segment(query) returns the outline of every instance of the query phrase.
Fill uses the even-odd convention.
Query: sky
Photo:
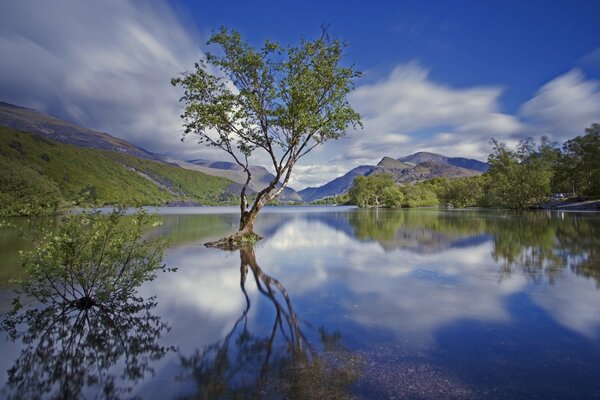
[[[170,86],[170,79],[187,70],[208,51],[215,51],[205,44],[212,32],[222,26],[239,31],[252,46],[259,46],[268,38],[284,45],[295,45],[300,38],[315,38],[323,25],[349,45],[344,61],[365,73],[348,99],[361,115],[364,129],[349,132],[351,137],[322,145],[298,162],[290,185],[297,189],[322,184],[358,165],[377,163],[384,155],[396,158],[421,151],[485,160],[491,150],[491,137],[515,147],[520,139],[545,135],[559,143],[581,134],[593,122],[600,122],[600,0],[506,1],[373,1],[159,0],[0,0],[0,100],[36,109],[90,128],[110,133],[154,152],[186,160],[194,158],[227,159],[227,155],[199,144],[192,137],[180,142],[182,131],[180,89]],[[266,155],[257,155],[253,163],[268,166]]]

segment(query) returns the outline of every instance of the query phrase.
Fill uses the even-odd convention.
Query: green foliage
[[[436,189],[440,184],[439,180],[418,183],[400,186],[395,183],[393,175],[386,173],[381,173],[368,176],[357,176],[354,181],[352,188],[348,192],[350,198],[350,202],[362,208],[367,207],[413,207],[437,205],[438,201],[436,193]]]
[[[445,181],[443,186],[440,187],[437,193],[438,198],[441,205],[447,205],[458,208],[472,207],[481,205],[484,193],[483,189],[486,181],[485,176],[474,176],[465,178],[449,179]]]
[[[402,206],[407,207],[433,206],[438,204],[437,196],[433,186],[425,182],[419,182],[421,183],[410,184],[402,186],[401,191],[403,195]]]
[[[590,196],[600,196],[600,124],[595,123],[585,130],[586,135],[573,138],[565,143],[556,163],[556,175],[554,183],[557,192],[571,192],[575,194]]]
[[[402,201],[402,193],[394,181],[393,175],[385,173],[366,176],[359,175],[355,178],[352,186],[348,193],[351,201],[359,207],[386,206],[390,207],[399,205]]]
[[[551,191],[551,182],[553,174],[553,152],[546,151],[547,143],[536,148],[532,140],[528,139],[520,142],[517,151],[510,150],[505,144],[492,140],[493,150],[488,159],[490,166],[487,176],[487,182],[485,188],[485,203],[494,206],[517,209],[527,208],[535,206],[547,199]]]
[[[19,160],[10,160],[0,157],[0,216],[25,215],[37,215],[57,212],[56,211],[63,201],[62,195],[55,182],[43,175],[38,171],[24,164]]]
[[[0,126],[0,215],[27,215],[52,213],[63,207],[67,208],[73,205],[98,206],[119,204],[132,206],[151,205],[163,205],[172,200],[194,200],[204,204],[217,204],[227,200],[224,191],[232,182],[223,178],[210,176],[163,163],[141,159],[120,153],[77,147],[56,142]],[[48,156],[43,158],[39,154]]]
[[[350,204],[351,202],[350,197],[348,193],[344,193],[344,194],[328,197],[321,199],[312,201],[311,204],[316,205],[343,205]]]
[[[222,28],[207,41],[220,47],[220,54],[207,53],[206,59],[196,62],[194,72],[186,72],[171,81],[173,85],[183,87],[184,94],[181,100],[186,106],[183,116],[186,134],[197,134],[199,142],[221,149],[228,154],[246,171],[248,180],[240,196],[242,214],[240,228],[252,227],[256,215],[263,206],[275,198],[288,183],[294,166],[299,159],[324,142],[346,136],[347,128],[360,126],[360,117],[350,105],[347,96],[354,88],[354,82],[361,74],[353,68],[341,66],[345,45],[325,32],[315,40],[301,40],[297,46],[285,48],[267,39],[261,48],[254,48],[242,39],[240,33]],[[271,160],[275,176],[266,188],[258,192],[249,212],[245,189],[251,178],[248,159],[257,149]]]
[[[165,269],[162,259],[164,244],[157,239],[144,239],[146,232],[155,225],[149,216],[143,212],[138,212],[132,220],[123,221],[123,211],[114,211],[111,215],[89,214],[72,215],[65,217],[58,232],[42,230],[40,236],[35,241],[35,249],[23,254],[23,266],[28,276],[16,282],[24,294],[45,303],[49,302],[67,304],[71,304],[78,308],[88,308],[100,304],[130,297],[142,283],[155,277],[157,271]]]
[[[18,296],[13,302],[13,308],[2,321],[2,328],[12,340],[20,340],[23,345],[19,356],[8,372],[7,393],[13,393],[16,398],[81,398],[90,393],[83,388],[95,389],[106,398],[118,398],[131,392],[128,381],[136,382],[152,371],[150,364],[172,350],[161,345],[159,339],[168,326],[150,312],[156,305],[156,300],[137,297],[137,288],[146,281],[153,279],[158,271],[167,269],[162,263],[163,243],[156,239],[146,239],[146,233],[154,226],[151,217],[140,211],[131,219],[125,220],[121,211],[115,211],[110,215],[84,214],[67,216],[57,232],[43,230],[35,241],[36,249],[23,254],[23,265],[27,275],[17,282],[21,293],[25,295],[28,303],[22,304]]]

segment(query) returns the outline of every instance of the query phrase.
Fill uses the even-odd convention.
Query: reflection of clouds
[[[329,278],[329,267],[334,260],[343,260],[345,256],[343,249],[353,241],[345,233],[336,230],[318,221],[309,221],[299,218],[291,221],[277,231],[277,235],[265,243],[264,247],[260,246],[256,250],[257,261],[266,272],[280,280],[289,291],[298,294],[302,294],[310,290],[314,290],[328,283]],[[329,251],[321,251],[325,247]]]
[[[158,300],[157,312],[172,329],[164,335],[162,341],[165,345],[176,345],[180,354],[187,355],[219,340],[231,329],[233,323],[243,312],[245,300],[240,289],[240,263],[238,254],[212,249],[207,249],[200,245],[195,244],[170,250],[165,257],[166,265],[179,267],[177,272],[162,274],[154,281],[143,286],[140,291],[143,296],[156,295]],[[156,376],[136,389],[136,394],[142,397],[169,398],[171,394],[179,389],[170,386],[179,372],[180,363],[179,354],[173,354],[159,361],[155,366]],[[257,291],[252,283],[246,286],[250,296]],[[248,317],[253,318],[256,310],[251,309]]]
[[[264,269],[282,281],[295,296],[301,296],[335,287],[344,287],[352,294],[339,300],[340,313],[365,326],[387,329],[401,336],[415,333],[430,338],[439,330],[461,320],[475,320],[499,323],[509,322],[511,315],[507,305],[508,298],[524,291],[559,324],[590,338],[597,337],[600,326],[600,314],[596,306],[599,293],[592,281],[566,273],[551,286],[532,286],[523,273],[515,273],[500,281],[500,266],[491,258],[492,240],[473,242],[471,246],[443,250],[434,253],[416,252],[409,246],[386,252],[377,241],[359,242],[331,224],[327,224],[312,216],[310,222],[300,217],[289,221],[257,251],[257,258]]]
[[[333,325],[345,320],[369,329],[388,332],[403,340],[428,347],[434,344],[436,334],[452,326],[466,321],[510,325],[513,313],[508,304],[510,299],[522,292],[528,295],[558,323],[590,338],[597,334],[600,321],[596,305],[599,293],[592,282],[566,272],[553,286],[531,286],[525,275],[516,272],[500,281],[500,266],[491,258],[492,240],[469,242],[467,246],[432,252],[422,251],[416,252],[409,246],[386,252],[377,241],[358,241],[342,229],[349,214],[330,215],[316,209],[288,212],[283,208],[275,208],[261,216],[257,225],[272,233],[256,247],[256,260],[262,269],[286,287],[299,318],[313,324]],[[167,344],[178,344],[181,354],[186,355],[222,338],[242,312],[245,301],[239,286],[239,254],[204,248],[196,242],[169,249],[166,264],[180,267],[179,272],[163,275],[143,288],[143,295],[158,295],[158,311],[173,329],[165,338]],[[156,368],[157,376],[136,393],[167,396],[180,389],[154,382],[172,382],[179,368],[178,358],[163,359]],[[252,278],[246,284],[253,303],[248,320],[251,330],[272,317],[270,307],[262,308]],[[473,235],[481,235],[481,231],[475,230]]]
[[[353,270],[358,273],[349,275],[348,286],[357,297],[351,301],[360,306],[353,309],[352,319],[362,324],[388,329],[401,336],[418,334],[420,339],[429,338],[439,329],[454,322],[467,319],[495,322],[505,322],[511,319],[505,304],[505,297],[523,289],[526,282],[522,277],[515,276],[500,284],[496,280],[495,269],[489,265],[490,244],[486,243],[473,248],[450,250],[446,252],[430,255],[416,255],[406,252],[384,253],[370,256],[363,254],[357,258],[351,257]],[[366,260],[377,260],[366,265]]]
[[[534,302],[542,308],[559,324],[571,330],[581,334],[591,339],[598,339],[600,328],[600,310],[598,300],[598,290],[594,282],[588,279],[583,279],[572,274],[568,273],[561,277],[561,281],[554,285],[546,285],[540,290],[536,290],[531,296]]]
[[[358,242],[344,233],[316,220],[308,221],[299,218],[290,221],[257,252],[257,259],[266,271],[279,279],[295,297],[322,290],[323,286],[344,286],[352,293],[351,297],[342,298],[338,304],[351,319],[365,326],[388,329],[399,335],[418,334],[423,337],[431,337],[437,329],[454,322],[466,319],[489,321],[508,321],[510,317],[505,305],[506,297],[522,290],[527,282],[523,277],[516,275],[498,284],[497,267],[490,258],[491,244],[487,242],[473,247],[452,249],[434,254],[425,254],[402,250],[387,253],[377,242]]]
[[[279,230],[276,239],[270,241],[270,250],[284,250],[286,251],[296,249],[341,245],[342,247],[353,241],[345,233],[329,228],[318,221],[307,221],[303,219],[298,219],[292,223],[288,224]]]
[[[171,398],[173,393],[182,391],[182,387],[174,384],[180,371],[180,355],[188,355],[199,349],[218,341],[231,329],[234,322],[242,313],[246,302],[240,287],[240,258],[237,252],[232,253],[214,249],[207,249],[197,243],[171,249],[167,253],[165,259],[166,265],[179,267],[177,272],[162,274],[154,281],[143,286],[140,291],[143,296],[157,295],[158,301],[157,311],[172,329],[164,335],[163,342],[167,345],[176,345],[179,353],[170,355],[161,360],[154,366],[156,375],[139,386],[134,394],[143,398]],[[253,280],[248,280],[246,287],[249,295],[254,299],[257,291]],[[256,307],[250,308],[249,319],[256,317]]]

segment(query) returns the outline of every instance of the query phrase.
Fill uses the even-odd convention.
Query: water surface
[[[165,261],[179,271],[163,274],[140,289],[141,298],[155,300],[148,310],[155,324],[153,329],[144,329],[149,320],[133,321],[129,330],[106,333],[142,340],[131,358],[113,354],[111,340],[94,347],[99,371],[88,371],[81,384],[85,397],[102,398],[101,381],[113,378],[115,385],[124,388],[123,397],[158,398],[272,398],[293,397],[300,393],[313,397],[437,399],[441,398],[600,399],[600,216],[596,213],[412,210],[361,210],[343,207],[296,208],[279,207],[265,209],[255,227],[265,237],[250,254],[205,248],[201,244],[225,235],[237,226],[236,208],[200,208],[180,210],[159,210],[163,225],[154,232],[171,240]],[[28,246],[10,229],[0,228],[1,287],[1,312],[8,310],[13,291],[6,279],[19,275],[17,250]],[[32,352],[35,368],[22,376],[32,381],[47,382],[46,372],[56,367],[54,359],[82,355],[58,339],[49,345],[54,358]],[[5,371],[16,365],[24,345],[3,337],[0,343],[3,395],[11,394]],[[28,230],[55,220],[12,221]],[[132,358],[138,374],[130,374]],[[151,352],[161,345],[163,352]]]

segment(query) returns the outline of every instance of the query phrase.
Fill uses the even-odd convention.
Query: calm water
[[[334,208],[270,208],[261,215],[255,229],[265,237],[252,252],[229,252],[204,248],[201,244],[227,234],[238,222],[235,208],[160,210],[163,224],[156,232],[172,241],[164,261],[179,271],[163,274],[140,289],[140,297],[154,300],[132,318],[128,310],[110,310],[108,319],[91,314],[88,328],[102,334],[95,336],[72,327],[68,318],[36,326],[28,344],[0,337],[1,398],[11,395],[7,370],[32,387],[25,397],[35,397],[37,390],[58,394],[67,381],[86,398],[103,398],[102,387],[117,387],[123,397],[157,398],[287,398],[444,399],[600,399],[600,213],[585,213],[409,210],[399,211]],[[17,249],[28,247],[13,229],[0,228],[0,312],[8,311],[13,294],[7,279],[19,276]],[[12,221],[26,228],[56,223],[52,218],[30,222]],[[79,372],[72,365],[92,365]]]

